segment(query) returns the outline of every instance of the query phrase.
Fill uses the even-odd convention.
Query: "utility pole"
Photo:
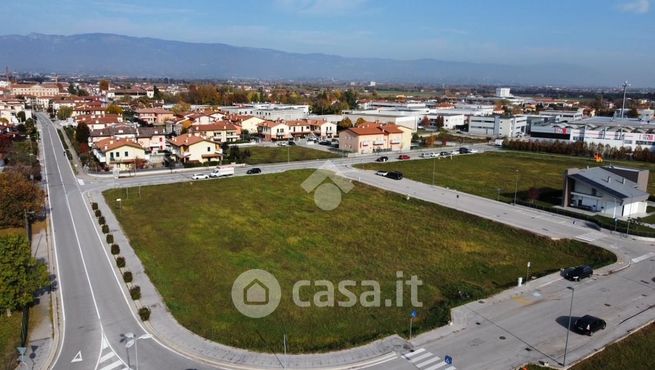
[[[623,84],[623,98],[621,114],[621,118],[624,118],[625,105],[626,101],[626,95],[627,87],[631,86],[630,85],[626,80]]]
[[[568,346],[569,335],[571,328],[572,315],[572,311],[574,295],[574,291],[575,291],[574,287],[567,287],[567,289],[571,290],[571,295],[570,308],[568,322],[567,328],[567,332],[565,344],[565,350],[564,354],[563,363],[564,368],[566,365],[566,361]]]

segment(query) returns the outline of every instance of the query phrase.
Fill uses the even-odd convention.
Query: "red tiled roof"
[[[367,135],[390,134],[402,134],[403,132],[397,125],[393,124],[380,124],[367,122],[357,127],[347,129],[358,135]]]
[[[169,141],[172,145],[180,147],[181,146],[188,146],[205,141],[209,141],[205,139],[205,138],[188,134],[185,134],[178,136],[171,139]]]
[[[100,150],[104,152],[108,151],[125,146],[129,146],[134,148],[143,149],[139,144],[131,140],[125,139],[118,139],[109,138],[98,141],[94,145]]]

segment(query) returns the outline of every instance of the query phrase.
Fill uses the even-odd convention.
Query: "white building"
[[[496,97],[503,98],[509,98],[514,96],[510,93],[510,88],[504,87],[500,87],[496,88]]]
[[[519,137],[524,135],[527,130],[527,117],[522,115],[508,117],[496,116],[478,116],[470,117],[469,124],[469,133],[473,135],[496,137]]]
[[[350,119],[354,124],[360,118],[368,122],[390,123],[408,128],[413,132],[417,131],[419,123],[428,112],[428,110],[422,111],[409,111],[387,110],[379,110],[353,111],[345,111],[344,116]]]
[[[571,122],[578,121],[583,119],[584,110],[585,109],[581,108],[577,110],[544,110],[538,113],[542,116],[554,117],[556,122]]]
[[[648,195],[646,191],[648,181],[649,171],[609,166],[611,167],[598,167],[583,169],[572,168],[566,171],[564,182],[563,207],[572,207],[603,214],[605,216],[615,218],[629,217],[637,215],[646,215]]]
[[[309,105],[291,105],[283,104],[264,103],[260,104],[247,104],[232,106],[225,106],[220,108],[221,111],[238,115],[251,115],[266,120],[270,120],[274,121],[279,120],[294,120],[306,118],[309,114]]]

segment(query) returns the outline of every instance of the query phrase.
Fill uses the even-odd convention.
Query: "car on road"
[[[606,323],[604,320],[594,316],[588,315],[578,318],[573,324],[572,329],[577,333],[591,336],[594,332],[606,329]]]
[[[192,175],[192,179],[194,180],[209,179],[209,175],[205,174],[197,173]]]
[[[431,152],[424,152],[419,155],[423,158],[435,158],[439,156],[437,153]]]
[[[261,173],[261,169],[259,168],[252,168],[247,170],[247,174],[257,174]]]
[[[385,177],[387,176],[389,172],[387,171],[377,171],[375,174],[379,176]]]
[[[568,280],[573,281],[578,281],[585,278],[592,276],[594,270],[590,266],[586,265],[580,265],[582,266],[572,267],[568,268],[562,271],[562,277]]]
[[[452,152],[443,151],[438,154],[443,157],[451,156],[452,154]]]
[[[289,141],[288,144],[289,146],[293,146],[298,145],[293,141]]]
[[[287,146],[288,144],[288,142],[282,141],[280,142],[278,142],[277,145],[280,146]]]
[[[391,179],[398,180],[402,180],[403,176],[404,175],[400,172],[396,171],[391,171],[386,174],[386,177]]]
[[[377,157],[376,162],[386,162],[390,159],[386,156],[382,156],[378,158]]]
[[[320,145],[324,145],[329,146],[333,143],[331,141],[327,140],[322,140],[324,141],[320,141],[319,144]]]
[[[398,156],[398,159],[401,160],[409,160],[410,158],[410,156],[405,154],[402,154]]]
[[[465,147],[461,147],[457,150],[459,150],[459,154],[468,154],[472,153],[471,149]]]

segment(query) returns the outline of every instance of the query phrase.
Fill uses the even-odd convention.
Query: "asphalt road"
[[[554,238],[577,238],[613,250],[628,261],[634,260],[628,268],[616,273],[572,284],[556,277],[529,283],[519,293],[502,295],[461,307],[455,324],[414,338],[415,353],[396,357],[375,367],[381,369],[509,369],[529,361],[545,360],[553,364],[562,361],[566,328],[562,323],[567,319],[571,293],[567,286],[575,287],[574,317],[589,313],[603,317],[608,323],[607,329],[591,337],[570,334],[568,362],[583,357],[641,325],[655,319],[655,255],[647,257],[655,248],[653,243],[633,239],[603,231],[597,231],[581,222],[574,223],[570,218],[510,205],[405,179],[397,181],[377,176],[370,171],[354,169],[353,164],[373,161],[377,156],[332,159],[342,176],[407,196],[437,203]],[[40,113],[39,120],[44,126],[45,168],[50,199],[65,323],[63,342],[56,361],[55,369],[118,369],[134,363],[134,348],[128,353],[121,342],[121,333],[133,332],[140,336],[145,331],[129,309],[124,289],[110,266],[111,260],[105,249],[83,193],[100,191],[110,187],[142,186],[191,180],[192,172],[165,173],[117,179],[85,176],[75,177],[52,124]],[[174,353],[154,339],[139,340],[140,367],[144,369],[177,369],[202,368],[201,364]],[[294,169],[322,167],[324,161],[309,161],[256,166],[265,173],[280,172]],[[453,366],[443,362],[445,354],[454,357]],[[236,176],[244,175],[248,167],[236,169]],[[79,352],[84,359],[80,362],[71,362]]]
[[[49,195],[50,218],[52,222],[57,261],[59,294],[61,295],[63,316],[63,330],[53,369],[94,369],[109,370],[135,367],[136,348],[126,349],[121,334],[132,332],[139,336],[146,333],[128,307],[126,293],[110,265],[111,261],[96,228],[95,218],[91,216],[88,202],[84,201],[79,182],[73,173],[53,125],[44,114],[38,114],[45,151],[45,174]],[[138,340],[139,367],[143,369],[199,369],[203,366],[174,353],[161,345],[154,339]]]

